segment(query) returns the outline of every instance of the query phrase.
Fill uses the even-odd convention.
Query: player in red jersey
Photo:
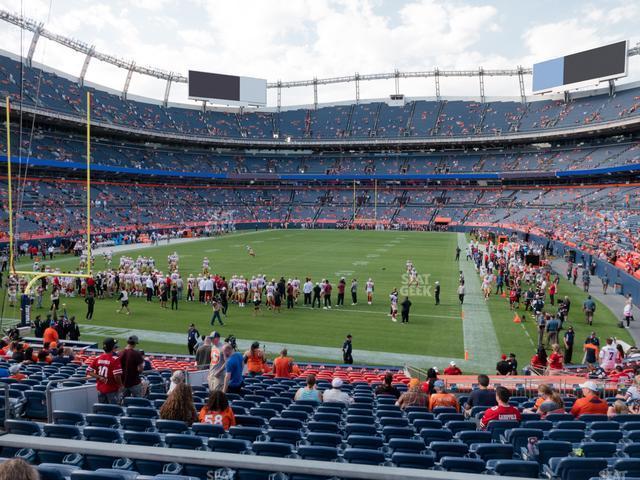
[[[489,423],[494,420],[511,421],[515,421],[519,422],[521,419],[520,411],[515,407],[509,405],[510,392],[507,388],[500,386],[496,386],[496,399],[499,404],[486,410],[480,422],[480,429],[486,429]]]
[[[122,387],[122,369],[119,357],[115,354],[116,346],[116,341],[112,338],[106,338],[103,343],[104,353],[94,359],[90,366],[87,369],[87,375],[97,379],[96,386],[98,393],[98,400],[100,403],[119,404],[119,393]]]

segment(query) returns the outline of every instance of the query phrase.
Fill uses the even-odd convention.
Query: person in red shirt
[[[331,296],[332,288],[333,288],[328,279],[327,279],[325,284],[324,295],[324,309],[331,309],[332,304],[331,303]]]
[[[594,381],[587,381],[579,386],[582,389],[583,397],[576,400],[570,412],[573,416],[577,418],[584,414],[607,414],[608,410],[608,403],[597,395],[598,388]]]
[[[490,408],[485,411],[479,425],[482,430],[485,430],[491,421],[497,420],[504,421],[515,421],[519,422],[521,419],[520,411],[515,407],[509,405],[510,393],[508,389],[502,386],[496,386],[496,398],[498,405]]]
[[[557,284],[554,282],[552,282],[548,289],[550,301],[551,306],[555,305],[555,297],[557,290]]]
[[[91,364],[87,369],[87,375],[97,379],[96,386],[98,393],[98,402],[105,403],[115,404],[119,403],[119,393],[122,386],[122,369],[119,357],[116,354],[116,340],[112,338],[106,338],[103,343],[103,347],[104,353],[94,359]]]
[[[344,297],[346,285],[346,281],[344,277],[342,277],[339,282],[337,287],[338,291],[337,301],[336,305],[339,306],[344,306]]]
[[[273,360],[273,367],[275,375],[275,378],[290,378],[292,370],[293,364],[292,359],[287,356],[288,352],[286,348],[281,351],[280,356]]]
[[[462,371],[458,368],[455,362],[456,361],[451,361],[448,367],[444,370],[443,374],[446,375],[462,375]]]
[[[556,375],[562,372],[564,365],[564,357],[560,351],[560,347],[558,344],[552,345],[552,352],[548,359],[548,375]]]

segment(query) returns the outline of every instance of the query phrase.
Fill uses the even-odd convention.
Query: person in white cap
[[[608,403],[599,397],[598,392],[598,387],[596,383],[590,380],[589,380],[579,385],[582,391],[583,397],[576,400],[570,412],[573,416],[577,418],[584,414],[607,414],[608,408]]]
[[[324,392],[323,397],[323,402],[336,402],[343,403],[347,405],[353,403],[353,399],[346,393],[341,390],[343,383],[342,379],[336,377],[332,381],[332,388]]]
[[[451,361],[448,367],[444,370],[443,374],[446,375],[462,375],[462,371],[458,368],[455,361]]]

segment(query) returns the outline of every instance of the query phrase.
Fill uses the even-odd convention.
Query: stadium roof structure
[[[318,106],[318,85],[355,83],[355,99],[357,103],[360,99],[360,82],[395,79],[395,94],[400,95],[399,79],[418,78],[433,78],[436,96],[440,101],[440,77],[478,77],[480,98],[483,103],[485,99],[484,77],[518,77],[520,96],[522,103],[526,102],[524,75],[532,75],[532,68],[519,66],[513,69],[487,69],[483,68],[463,70],[441,70],[437,67],[429,70],[407,72],[396,70],[389,72],[366,74],[355,73],[350,75],[326,78],[316,78],[305,80],[267,82],[267,89],[277,89],[277,109],[281,108],[281,92],[283,88],[313,87],[314,95],[314,108]],[[37,43],[41,36],[85,55],[85,59],[77,81],[82,85],[91,59],[95,58],[128,71],[121,94],[126,97],[132,77],[134,73],[150,76],[165,81],[164,104],[168,104],[169,96],[172,83],[188,83],[188,79],[185,75],[148,66],[139,65],[134,61],[99,52],[93,46],[81,41],[52,32],[44,28],[44,24],[6,10],[0,10],[0,20],[13,24],[22,29],[33,32],[32,38],[26,59],[27,64],[31,64]],[[640,54],[640,42],[628,51],[629,56]]]

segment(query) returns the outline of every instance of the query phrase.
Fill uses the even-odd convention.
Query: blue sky
[[[596,2],[569,0],[512,1],[502,0],[397,0],[136,0],[115,0],[98,2],[86,0],[30,0],[21,2],[24,15],[45,23],[48,29],[95,45],[99,50],[143,64],[183,73],[190,68],[266,78],[270,81],[306,79],[361,73],[420,70],[441,69],[513,68],[618,40],[629,39],[633,45],[640,40],[637,27],[640,16],[640,1],[605,0]],[[34,59],[74,75],[80,71],[83,57],[53,43],[40,40]],[[118,89],[123,87],[126,72],[93,60],[86,79]],[[0,26],[0,40],[4,49],[18,53],[27,51],[31,35],[22,33],[15,27],[3,22]],[[474,96],[478,94],[478,79],[442,79],[441,92],[444,96]],[[164,83],[134,74],[130,89],[131,93],[159,98],[164,92]],[[354,85],[323,86],[318,94],[320,102],[352,100],[354,96]],[[518,95],[516,79],[486,79],[487,96]],[[409,96],[430,96],[434,94],[433,80],[402,80],[401,91]],[[362,83],[361,98],[385,98],[394,90],[393,81]],[[283,104],[302,104],[313,101],[311,88],[283,91]],[[175,102],[188,102],[185,85],[174,85],[171,98]],[[631,57],[629,81],[640,79],[640,57]],[[13,0],[0,0],[0,8],[20,13],[21,4]],[[269,91],[268,102],[275,104],[275,92]]]

